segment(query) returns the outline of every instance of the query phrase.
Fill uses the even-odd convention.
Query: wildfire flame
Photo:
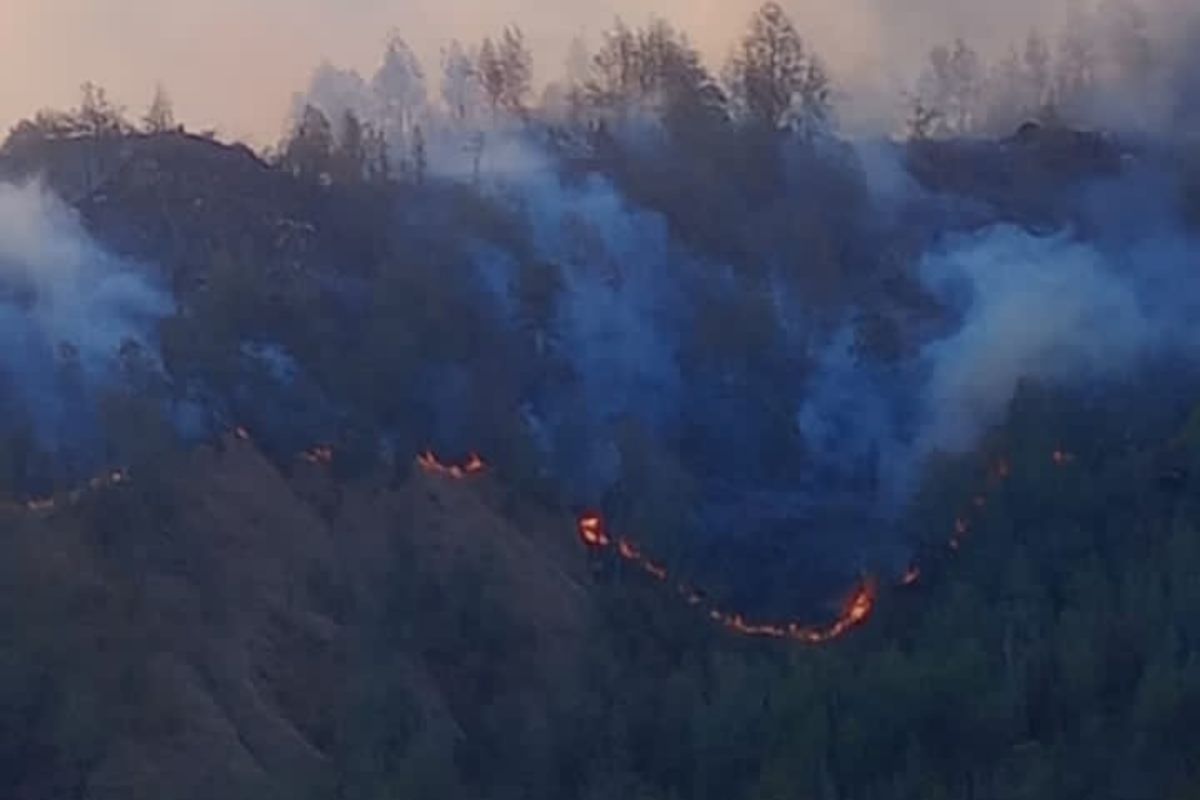
[[[825,626],[804,625],[794,622],[783,624],[755,623],[747,621],[742,615],[717,612],[716,618],[728,629],[740,635],[755,637],[792,640],[808,644],[824,644],[839,638],[852,629],[865,623],[874,609],[878,595],[877,584],[870,578],[860,581],[849,595],[836,619]]]
[[[878,584],[872,577],[865,577],[854,586],[835,619],[823,626],[789,622],[776,624],[750,621],[743,616],[710,605],[704,593],[683,583],[675,584],[676,592],[688,606],[701,608],[713,622],[738,635],[795,641],[810,644],[823,644],[836,639],[869,620],[878,600]],[[612,552],[659,582],[669,583],[670,575],[666,567],[652,560],[629,538],[611,536],[603,517],[597,512],[587,512],[577,518],[577,532],[584,546],[595,552]],[[487,463],[476,453],[471,453],[465,461],[458,464],[443,462],[430,450],[417,455],[417,464],[427,473],[458,480],[481,474],[487,470]],[[123,469],[113,469],[65,495],[70,504],[78,502],[86,492],[122,484],[130,479]],[[1011,465],[1006,457],[1000,457],[988,467],[987,478],[989,492],[1011,477]],[[973,526],[969,512],[955,518],[948,546],[957,552]],[[0,507],[38,512],[52,511],[58,507],[58,497],[26,499],[23,506],[0,502]],[[299,454],[306,462],[328,466],[334,459],[334,449],[329,445],[317,445]],[[919,564],[912,564],[898,581],[901,587],[912,587],[921,580],[923,573]],[[1059,447],[1051,453],[1051,462],[1064,468],[1075,462],[1075,455]],[[990,500],[984,492],[971,497],[971,510],[982,513]],[[231,432],[238,440],[249,441],[250,435],[244,427],[238,426]]]
[[[580,517],[578,522],[579,535],[586,546],[594,548],[606,548],[611,543],[604,528],[603,520],[599,515],[587,514]]]
[[[797,641],[810,644],[823,644],[838,638],[867,621],[875,607],[878,597],[878,585],[874,579],[868,577],[860,581],[850,594],[836,619],[823,627],[792,622],[777,624],[750,621],[740,614],[726,611],[709,605],[703,594],[681,583],[676,586],[677,592],[687,605],[702,608],[710,620],[739,635]],[[670,576],[664,567],[648,559],[636,544],[624,537],[614,539],[608,532],[602,516],[594,512],[588,512],[578,517],[577,526],[580,539],[587,548],[599,552],[614,552],[623,560],[634,565],[660,581],[667,581]],[[969,511],[954,518],[948,545],[952,551],[959,551],[973,526],[972,513],[983,513],[989,504],[987,492],[971,496]],[[988,492],[995,489],[1012,477],[1011,462],[1002,455],[990,464],[987,471]],[[920,582],[923,576],[921,565],[912,564],[899,579],[899,587],[911,587]],[[1057,466],[1066,466],[1074,462],[1074,455],[1059,449],[1052,452],[1051,459]]]
[[[465,461],[460,464],[452,464],[441,461],[430,449],[416,456],[418,464],[426,473],[443,476],[457,480],[461,480],[485,472],[487,468],[486,462],[476,453],[472,452]]]
[[[682,583],[676,584],[676,591],[688,606],[704,608],[712,621],[739,635],[765,638],[784,639],[814,644],[825,643],[841,636],[851,629],[865,622],[873,609],[877,596],[877,587],[874,579],[864,579],[855,588],[835,620],[824,626],[803,625],[796,622],[777,624],[748,621],[743,615],[708,606],[702,593]],[[587,512],[577,519],[577,531],[581,542],[588,548],[597,552],[613,552],[624,561],[633,565],[657,581],[668,582],[670,577],[667,568],[647,557],[635,543],[624,537],[614,539],[608,532],[603,517],[594,512]]]

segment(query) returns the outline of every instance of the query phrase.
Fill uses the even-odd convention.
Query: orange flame
[[[712,621],[739,635],[791,640],[811,644],[826,643],[865,623],[873,611],[878,598],[878,586],[872,578],[865,578],[856,585],[835,620],[824,626],[802,625],[796,622],[777,624],[748,621],[744,616],[709,606],[703,593],[682,583],[676,585],[677,592],[689,606],[702,608]],[[464,463],[454,464],[444,463],[430,450],[417,456],[418,465],[428,473],[460,480],[487,471],[487,465],[478,454],[472,452]],[[589,550],[606,551],[614,546],[601,514],[589,512],[578,517],[577,526],[580,539]],[[628,538],[615,539],[615,552],[621,559],[635,565],[657,581],[668,582],[670,575],[665,567],[651,560]],[[106,474],[92,479],[84,486],[64,495],[69,502],[76,503],[87,489],[94,490],[127,482],[130,476],[123,469],[113,469]],[[1011,467],[1007,457],[1001,456],[990,465],[988,472],[989,489],[1011,477]],[[958,552],[973,523],[967,514],[955,518],[949,547]],[[301,457],[310,463],[325,465],[333,463],[334,451],[330,445],[317,445],[302,453]],[[56,509],[59,501],[54,497],[28,499],[23,506],[32,513]],[[913,563],[900,579],[900,587],[913,586],[922,579],[922,567]],[[1075,462],[1074,454],[1060,448],[1051,452],[1051,461],[1060,468]],[[973,510],[982,511],[988,504],[988,495],[981,493],[972,498]],[[232,433],[239,440],[249,440],[249,432],[239,425]]]
[[[593,548],[607,548],[611,543],[605,531],[602,518],[595,514],[586,514],[578,519],[578,531],[581,539],[586,546]]]
[[[707,615],[714,622],[739,635],[767,638],[786,639],[816,644],[830,641],[866,621],[873,609],[877,593],[874,580],[864,580],[855,589],[835,621],[824,627],[805,626],[798,623],[776,624],[751,622],[740,614],[727,612],[714,607],[707,608]],[[624,537],[612,539],[608,533],[602,515],[588,511],[577,518],[577,530],[580,539],[587,548],[598,551],[612,550],[621,559],[637,567],[657,581],[668,582],[670,577],[666,567],[648,558],[635,543]],[[702,593],[681,583],[676,585],[677,594],[691,607],[703,607],[707,604]]]
[[[477,453],[471,453],[465,462],[458,464],[451,464],[443,462],[429,449],[417,456],[418,465],[427,473],[459,480],[482,473],[487,470],[487,465]]]
[[[719,621],[728,629],[740,635],[765,638],[786,639],[811,644],[823,644],[834,640],[866,622],[873,610],[877,599],[877,586],[873,580],[867,579],[860,582],[850,594],[837,618],[831,623],[823,627],[802,625],[794,622],[785,624],[755,623],[746,620],[742,615],[716,612],[712,619]]]

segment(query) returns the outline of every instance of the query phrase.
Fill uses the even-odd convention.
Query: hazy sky
[[[0,0],[0,131],[39,108],[72,106],[84,79],[104,85],[116,100],[139,114],[160,81],[174,98],[179,116],[194,128],[215,128],[229,136],[251,137],[260,144],[272,141],[279,135],[292,92],[302,89],[312,68],[323,59],[371,73],[387,30],[397,27],[430,68],[435,65],[440,46],[451,37],[472,41],[513,21],[520,23],[539,54],[542,78],[557,75],[567,40],[580,31],[595,35],[619,15],[634,24],[660,14],[686,30],[714,63],[721,62],[759,0],[300,0]],[[975,39],[1020,36],[1033,24],[1060,20],[1066,0],[782,0],[798,26],[846,84],[855,76],[870,75],[883,85],[910,78],[915,57],[934,40],[960,35]]]

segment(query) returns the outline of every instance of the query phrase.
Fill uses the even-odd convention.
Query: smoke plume
[[[0,182],[0,327],[5,343],[0,365],[7,386],[24,414],[28,415],[44,443],[59,444],[60,439],[77,435],[83,422],[72,402],[85,400],[112,378],[121,346],[128,340],[148,344],[152,323],[170,311],[171,303],[167,295],[150,284],[143,272],[103,251],[92,241],[75,213],[37,182],[20,185]]]

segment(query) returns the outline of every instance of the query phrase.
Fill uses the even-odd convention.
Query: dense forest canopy
[[[185,129],[162,86],[137,122],[98,86],[86,84],[76,109],[40,112],[15,127],[0,151],[0,402],[1,563],[0,783],[12,797],[949,798],[1189,798],[1200,792],[1200,742],[1190,721],[1199,708],[1200,370],[1196,367],[1200,193],[1189,49],[1131,2],[1079,9],[1063,32],[1034,32],[996,60],[961,39],[936,47],[901,98],[897,129],[863,137],[841,127],[839,84],[797,17],[770,1],[749,19],[717,70],[670,21],[622,22],[572,46],[562,75],[542,87],[523,28],[513,23],[474,43],[448,42],[435,69],[391,30],[374,75],[319,64],[278,146],[264,152]]]

